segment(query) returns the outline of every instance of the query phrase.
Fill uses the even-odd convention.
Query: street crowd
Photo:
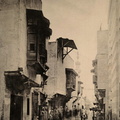
[[[68,108],[66,105],[64,109],[61,105],[61,107],[53,109],[53,107],[49,112],[47,109],[43,108],[41,114],[41,120],[87,120],[88,118],[88,116],[85,110],[86,109],[77,109],[75,105],[72,110],[68,109]]]

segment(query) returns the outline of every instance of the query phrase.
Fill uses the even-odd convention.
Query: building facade
[[[116,1],[110,0],[109,12],[108,21],[109,33],[108,50],[108,65],[109,69],[108,69],[110,76],[109,74],[110,87],[109,85],[110,89],[110,101],[109,99],[110,107],[110,112],[112,115],[112,119],[116,119],[119,120],[120,118],[120,99],[119,99],[120,97],[119,92],[120,88],[119,85],[120,87],[119,80],[119,73],[120,69],[119,64],[119,35],[119,9],[120,11],[119,7],[120,5],[119,3],[120,1]]]
[[[77,48],[73,40],[68,39],[64,38],[59,38],[54,42],[49,42],[48,45],[48,63],[47,63],[50,69],[49,69],[47,73],[49,77],[47,83],[46,87],[45,85],[45,90],[48,95],[48,101],[50,109],[59,108],[61,105],[64,109],[66,103],[71,97],[71,93],[75,90],[76,86],[76,78],[77,74],[75,70],[74,69],[74,62],[73,60],[68,54],[71,50],[76,49],[78,49]]]
[[[83,98],[82,99],[83,91],[83,82],[79,80],[81,79],[80,76],[80,65],[79,54],[77,51],[77,59],[75,63],[75,69],[78,75],[76,78],[76,87],[75,91],[72,92],[71,97],[71,98],[67,103],[69,109],[72,110],[74,105],[76,106],[79,111],[82,107],[82,104],[84,107],[84,104],[82,100]]]
[[[119,63],[120,59],[120,51],[119,53],[120,43],[119,45],[120,41],[119,39],[120,33],[119,35],[120,27],[119,29],[120,15],[119,16],[120,8],[120,1],[118,0],[110,0],[109,12],[108,21],[109,33],[108,50],[108,64],[109,70],[108,68],[109,73],[110,89],[110,101],[109,101],[111,106],[110,107],[112,115],[112,119],[115,120],[120,120],[120,61]]]
[[[50,36],[52,32],[50,28],[49,27],[50,23],[48,19],[44,17],[42,10],[42,1],[40,0],[5,0],[0,2],[0,10],[1,8],[0,15],[0,22],[1,20],[0,28],[1,26],[0,35],[0,57],[1,55],[0,64],[0,96],[1,94],[0,101],[0,119],[3,120],[22,120],[20,119],[27,120],[35,119],[38,117],[42,117],[40,116],[41,106],[45,103],[46,95],[44,91],[44,88],[45,82],[47,78],[46,71],[48,70],[48,66],[46,65],[47,59],[46,41]]]
[[[97,116],[101,116],[105,119],[107,119],[108,112],[109,106],[108,107],[109,97],[109,90],[108,73],[108,31],[106,30],[99,30],[97,33],[97,53],[96,58],[93,62],[93,66],[94,68],[91,72],[95,73],[94,74],[93,77],[93,81],[95,92],[96,99],[96,103],[93,104],[97,105],[98,109],[98,113],[99,115]]]
[[[120,36],[119,31],[120,30],[119,27],[120,17],[119,13],[120,9],[120,1],[118,0],[110,0],[109,3],[109,7],[108,24],[108,43],[107,41],[108,49],[108,58],[107,56],[108,62],[107,60],[108,68],[108,82],[109,80],[108,89],[108,98],[107,102],[108,104],[108,108],[106,109],[108,113],[108,116],[107,116],[109,120],[120,120],[120,94],[119,96],[120,90],[120,79],[119,81],[120,73],[120,69],[119,64],[120,58],[119,41],[120,43],[119,36]],[[104,86],[103,84],[102,86]]]

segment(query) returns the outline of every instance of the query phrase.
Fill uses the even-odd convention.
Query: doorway
[[[22,120],[23,116],[23,97],[21,96],[11,95],[11,99],[10,110],[10,120]]]

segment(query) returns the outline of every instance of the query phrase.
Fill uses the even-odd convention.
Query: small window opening
[[[31,43],[33,44],[30,44],[30,51],[35,51],[35,44]]]

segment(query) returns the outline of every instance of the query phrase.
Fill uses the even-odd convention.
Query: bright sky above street
[[[107,29],[107,22],[108,14],[109,0],[44,0],[43,3],[43,12],[45,16],[46,17],[50,20],[51,24],[52,25],[50,25],[53,31],[53,33],[50,40],[53,41],[60,37],[72,39],[74,40],[78,48],[79,53],[80,57],[81,69],[81,81],[85,82],[84,83],[85,94],[91,99],[93,98],[92,94],[93,94],[92,74],[90,71],[92,68],[92,60],[95,59],[96,54],[97,50],[97,42],[96,44],[97,38],[97,32],[100,28],[100,25],[103,30]],[[73,51],[71,55],[72,55],[72,57],[76,59],[76,57],[77,51]]]

